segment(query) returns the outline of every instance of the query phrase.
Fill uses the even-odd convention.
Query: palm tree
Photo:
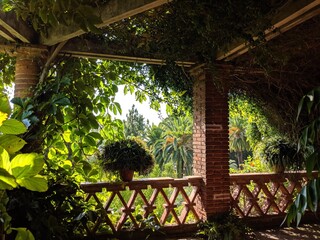
[[[229,130],[229,145],[230,151],[234,151],[236,154],[238,164],[239,168],[243,162],[243,152],[250,149],[250,147],[246,137],[245,130],[244,126],[245,122],[242,118],[236,117],[230,119]]]
[[[157,164],[159,165],[160,169],[162,169],[164,164],[165,164],[163,156],[163,147],[165,139],[165,130],[162,128],[158,126],[152,125],[148,132],[147,137],[147,144],[153,153],[154,156]]]
[[[176,168],[177,173],[177,177],[183,177],[183,175],[192,175],[192,162],[193,158],[192,143],[192,120],[190,116],[186,116],[174,117],[172,116],[167,118],[156,127],[151,128],[151,132],[148,137],[149,141],[148,142],[149,146],[152,145],[153,152],[155,156],[156,161],[162,169],[165,164],[171,161],[173,162]]]

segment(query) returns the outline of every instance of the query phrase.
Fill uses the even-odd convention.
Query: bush
[[[102,166],[105,171],[116,172],[122,169],[132,170],[139,173],[141,175],[150,173],[154,165],[154,157],[150,152],[146,145],[143,141],[136,138],[131,139],[127,139],[109,143],[104,147],[103,152],[101,156]]]

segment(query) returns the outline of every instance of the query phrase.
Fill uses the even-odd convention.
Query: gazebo
[[[140,224],[133,214],[135,201],[138,197],[143,200],[144,218],[155,212],[156,198],[163,198],[165,202],[161,218],[155,220],[165,231],[178,234],[193,231],[199,221],[221,215],[233,209],[252,226],[279,226],[289,205],[293,200],[293,193],[301,188],[302,180],[306,179],[305,173],[268,174],[229,174],[228,102],[229,89],[238,89],[251,92],[255,89],[265,89],[257,92],[257,96],[270,102],[271,106],[278,107],[283,114],[282,119],[290,125],[290,118],[296,110],[291,108],[291,103],[298,103],[299,99],[304,93],[319,84],[320,20],[320,0],[302,0],[298,1],[286,1],[278,7],[272,16],[272,26],[265,30],[263,44],[269,48],[282,54],[290,53],[290,58],[281,66],[276,62],[270,62],[270,72],[258,66],[250,53],[254,52],[259,55],[259,45],[253,47],[247,42],[237,41],[214,53],[214,60],[209,67],[208,62],[195,59],[174,59],[178,65],[183,66],[194,79],[193,94],[193,112],[194,116],[193,139],[193,162],[194,176],[177,179],[167,178],[138,180],[127,183],[84,183],[81,187],[88,194],[85,200],[102,204],[98,195],[105,191],[111,194],[104,204],[104,217],[96,220],[93,225],[85,226],[88,236],[98,235],[101,227],[107,225],[111,228],[114,234],[119,234],[125,227],[125,222],[129,219],[136,230]],[[95,39],[76,24],[51,26],[45,34],[39,34],[30,23],[16,17],[14,13],[0,11],[0,49],[2,53],[7,53],[16,58],[15,73],[15,97],[32,96],[32,87],[44,80],[48,70],[56,57],[63,55],[71,57],[115,60],[160,65],[165,64],[165,60],[156,52],[148,53],[146,49],[142,51],[124,51],[121,47]],[[170,0],[109,0],[100,8],[92,8],[101,18],[101,22],[97,23],[96,28],[104,30],[107,26],[127,24],[126,19],[165,12]],[[122,216],[117,223],[111,221],[112,213],[108,210],[114,198],[119,198],[122,203]],[[130,191],[132,194],[128,201],[121,195],[123,191]],[[182,210],[177,210],[177,201],[180,197],[183,201]],[[144,191],[153,188],[153,193],[148,200]],[[142,42],[135,42],[136,46],[141,46]],[[170,195],[164,190],[171,188]],[[174,221],[168,222],[169,215]],[[223,83],[220,87],[217,81]],[[252,40],[258,40],[258,36]],[[287,110],[288,116],[284,115]]]

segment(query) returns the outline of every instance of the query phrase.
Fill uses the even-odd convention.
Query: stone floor
[[[320,224],[304,224],[306,225],[302,225],[298,228],[290,228],[274,229],[256,232],[256,239],[259,240],[290,240],[303,240],[320,239]]]
[[[255,232],[256,238],[258,240],[309,240],[318,239],[320,240],[320,224],[304,224],[306,225],[302,225],[298,228],[291,228],[273,229],[261,231],[257,231]],[[191,238],[169,239],[166,240],[199,240],[199,238],[195,238],[189,237]]]

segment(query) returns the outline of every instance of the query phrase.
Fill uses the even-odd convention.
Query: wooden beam
[[[148,54],[147,51],[139,53],[137,52],[133,54],[129,52],[123,52],[123,46],[115,45],[116,44],[110,45],[110,43],[105,43],[101,40],[85,39],[79,37],[69,40],[67,44],[62,48],[59,54],[62,55],[66,55],[74,57],[78,57],[99,59],[114,60],[116,61],[133,62],[151,64],[161,65],[165,64],[165,59],[152,55]],[[189,67],[195,63],[191,61],[184,61],[176,61],[177,64],[187,67]]]
[[[37,37],[37,33],[23,21],[19,21],[16,16],[13,12],[1,12],[0,10],[0,26],[2,27],[1,31],[1,35],[5,38],[10,41],[17,41],[17,40],[24,43],[33,43],[36,41]]]
[[[4,29],[1,25],[0,23],[0,36],[7,40],[11,42],[15,42],[15,40],[11,34],[6,31],[6,29]]]
[[[89,58],[100,59],[110,60],[128,62],[143,63],[147,64],[162,65],[166,65],[165,60],[161,59],[152,58],[144,57],[137,57],[131,56],[119,55],[103,53],[95,53],[91,51],[89,52],[82,51],[68,50],[63,50],[58,54],[61,55],[69,55],[73,57]],[[194,62],[186,61],[176,61],[177,65],[186,67],[190,67],[195,64]]]
[[[99,28],[102,28],[106,26],[121,20],[143,12],[157,7],[169,2],[171,0],[110,0],[106,6],[102,9],[97,9],[97,11],[101,12],[102,23],[96,26]],[[40,39],[41,44],[51,46],[56,44],[70,39],[81,35],[85,32],[77,26],[68,26],[60,25],[59,27],[52,29],[48,31],[48,37],[44,37]]]
[[[24,44],[19,44],[19,45],[15,43],[10,44],[6,43],[0,43],[0,53],[4,53],[14,57],[19,53],[21,54],[22,53],[28,55],[30,54],[35,55],[42,55],[45,57],[48,53],[48,48],[49,47],[40,45]]]
[[[320,0],[316,0],[310,1],[312,0],[303,1],[293,1],[292,6],[287,6],[283,9],[287,10],[284,12],[280,12],[274,19],[275,24],[269,29],[265,31],[265,37],[267,41],[268,41],[287,31],[308,20],[315,16],[320,15]],[[232,60],[241,55],[247,52],[249,48],[247,43],[242,43],[240,44],[236,44],[232,47],[231,47],[229,51],[225,53],[219,53],[217,56],[217,60],[221,60],[228,61]]]

